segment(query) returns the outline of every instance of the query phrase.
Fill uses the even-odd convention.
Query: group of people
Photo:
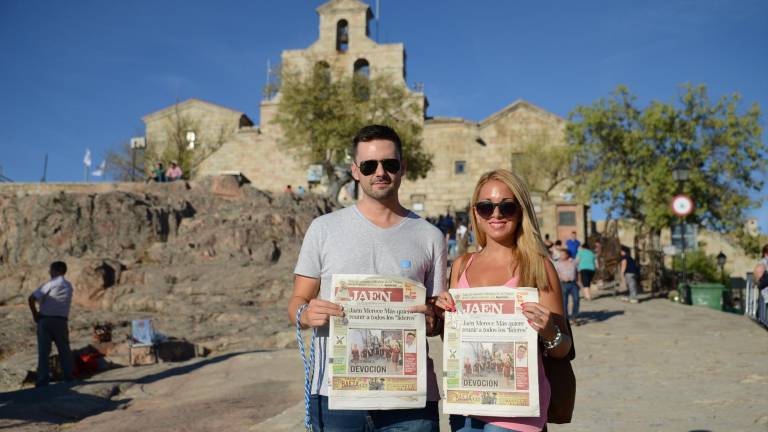
[[[439,229],[445,238],[448,250],[448,263],[452,262],[456,257],[463,254],[473,242],[472,233],[467,226],[467,221],[463,218],[454,218],[449,212],[444,215],[440,215],[436,218],[427,216],[426,221],[430,223]]]
[[[583,244],[577,239],[577,232],[573,231],[563,247],[561,239],[551,243],[548,234],[545,239],[545,244],[549,250],[560,280],[563,297],[564,310],[572,325],[578,325],[580,299],[592,300],[591,286],[596,273],[600,269],[599,250],[600,244],[597,240],[591,245],[587,240]],[[628,296],[623,296],[622,300],[631,303],[638,303],[640,269],[639,265],[632,256],[628,246],[620,245],[620,272],[628,292]],[[569,313],[569,305],[572,299],[572,306]]]
[[[164,166],[163,162],[157,162],[149,177],[149,180],[157,182],[171,182],[183,179],[183,171],[176,161],[171,161],[167,169]]]
[[[387,126],[371,125],[360,129],[352,141],[350,171],[364,193],[355,205],[316,218],[306,232],[294,272],[294,286],[288,309],[291,321],[303,328],[315,328],[317,332],[315,361],[310,403],[312,426],[314,431],[396,431],[435,431],[439,429],[438,388],[432,361],[427,362],[427,403],[423,408],[415,409],[358,411],[350,410],[329,410],[328,405],[327,372],[331,355],[328,337],[330,317],[344,317],[343,307],[331,301],[331,276],[338,273],[398,274],[420,282],[426,287],[429,301],[413,308],[411,312],[424,314],[428,335],[442,334],[443,312],[457,310],[448,288],[466,288],[487,286],[534,287],[539,288],[539,302],[524,303],[521,308],[532,329],[538,333],[548,357],[565,358],[571,350],[572,340],[565,318],[559,278],[542,238],[528,188],[520,178],[508,170],[499,169],[486,173],[478,180],[471,198],[471,218],[480,252],[462,255],[452,262],[450,278],[446,276],[448,249],[445,233],[400,204],[398,191],[408,164],[402,157],[402,144],[396,132]],[[550,388],[542,363],[543,352],[538,352],[540,416],[522,418],[450,416],[451,430],[466,432],[488,430],[541,430],[546,427]]]

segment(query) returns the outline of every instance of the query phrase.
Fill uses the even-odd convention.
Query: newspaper
[[[426,339],[424,314],[407,312],[408,307],[425,303],[426,288],[420,283],[409,279],[391,276],[334,274],[332,278],[332,301],[343,306],[345,317],[331,317],[329,340],[330,371],[328,375],[329,409],[382,409],[423,408],[426,403]]]
[[[445,414],[483,415],[501,417],[539,417],[539,404],[537,334],[531,327],[522,313],[521,304],[527,302],[538,302],[538,291],[534,288],[482,287],[449,290],[456,304],[456,312],[445,314],[444,348],[443,359],[443,388],[444,392],[443,409]]]

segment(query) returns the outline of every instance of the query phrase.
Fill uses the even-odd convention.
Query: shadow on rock
[[[126,399],[110,399],[120,391],[116,385],[103,389],[98,394],[82,393],[73,388],[74,384],[62,383],[39,388],[33,388],[4,393],[0,393],[0,418],[5,421],[0,425],[0,429],[13,429],[27,424],[40,423],[61,424],[81,420],[87,417],[116,409],[130,400]],[[17,420],[20,422],[13,423],[5,422],[9,420]]]
[[[0,425],[0,430],[17,428],[27,424],[40,423],[60,424],[74,422],[108,411],[115,410],[128,403],[131,399],[112,399],[133,384],[148,384],[170,377],[187,374],[208,365],[219,363],[240,355],[267,351],[265,349],[229,353],[165,370],[152,374],[131,379],[115,379],[93,380],[71,383],[60,383],[38,388],[32,388],[0,393],[0,419],[4,420]],[[134,369],[140,372],[141,366]],[[14,423],[8,421],[19,420]]]

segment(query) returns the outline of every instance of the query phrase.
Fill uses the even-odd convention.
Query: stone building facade
[[[426,114],[428,100],[421,91],[411,91],[411,96],[417,99],[423,108],[423,145],[433,156],[433,168],[424,179],[403,182],[401,193],[402,203],[425,217],[449,212],[461,216],[467,209],[476,180],[482,173],[495,168],[511,168],[514,156],[532,135],[546,132],[553,139],[545,145],[563,146],[564,119],[528,102],[519,100],[481,121],[472,121],[460,118],[431,117]],[[307,170],[312,161],[297,160],[279,145],[280,128],[272,123],[281,99],[278,92],[274,97],[263,100],[260,105],[260,126],[253,126],[244,114],[194,99],[182,103],[191,115],[205,116],[205,127],[213,131],[232,131],[223,145],[200,165],[196,175],[215,175],[224,172],[240,172],[258,187],[279,192],[289,184],[295,187],[307,184]],[[307,48],[300,50],[287,50],[282,53],[282,67],[304,73],[319,64],[328,67],[332,77],[360,73],[373,77],[386,75],[406,86],[405,47],[401,44],[378,44],[369,37],[369,22],[372,16],[369,6],[357,0],[332,0],[317,8],[319,23],[319,38]],[[586,236],[589,219],[588,206],[566,200],[566,185],[562,185],[547,195],[533,193],[543,232],[563,240],[574,230],[582,240]],[[152,146],[161,130],[160,122],[174,110],[170,107],[144,117],[148,145]]]

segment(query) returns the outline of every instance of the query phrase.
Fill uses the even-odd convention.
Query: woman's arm
[[[551,341],[556,338],[557,331],[555,325],[559,328],[562,335],[562,339],[559,345],[546,353],[551,357],[562,358],[568,355],[572,344],[571,336],[568,332],[567,322],[564,316],[562,293],[556,270],[549,260],[545,260],[545,266],[550,290],[539,290],[539,303],[525,303],[523,307],[524,313],[528,319],[530,324],[545,341]]]

